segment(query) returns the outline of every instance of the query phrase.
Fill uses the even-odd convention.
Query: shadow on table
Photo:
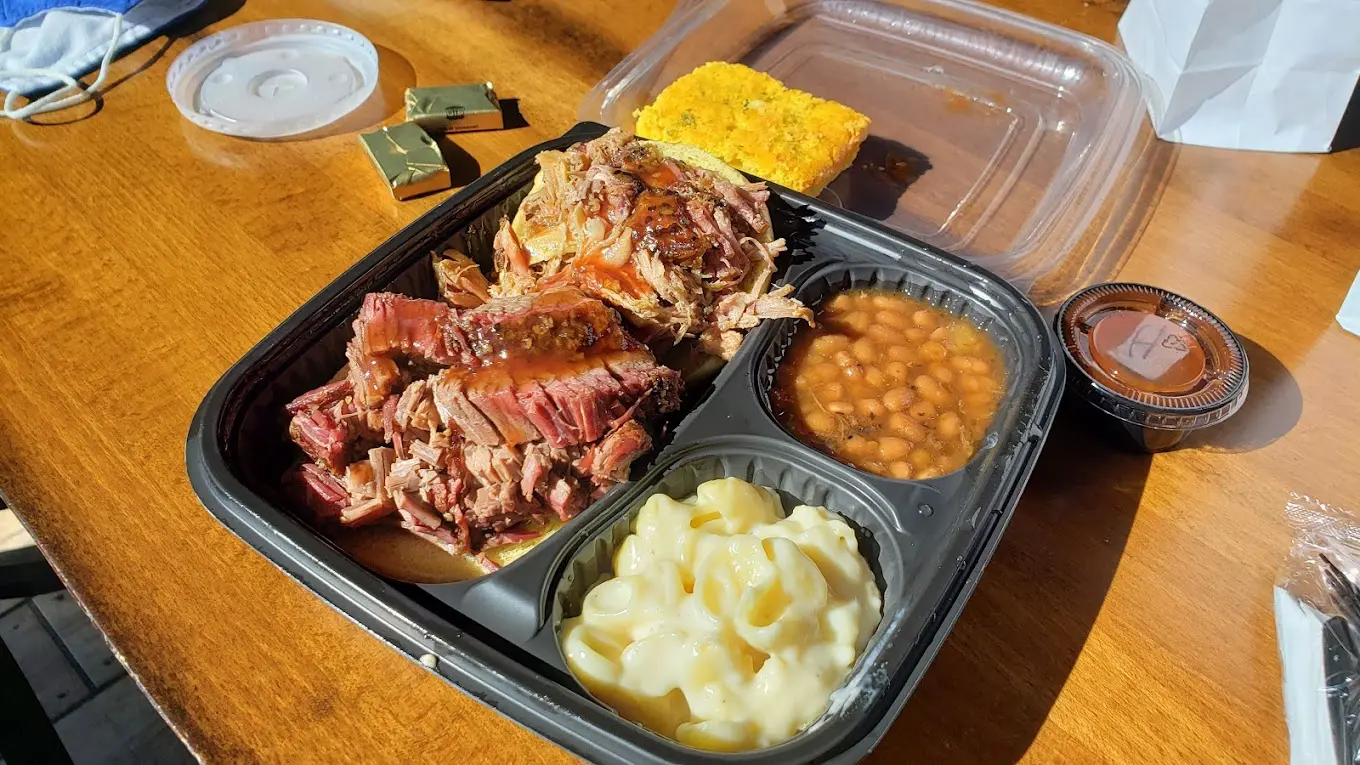
[[[365,102],[340,119],[309,132],[276,140],[283,141],[307,140],[376,129],[378,124],[400,111],[404,110],[404,92],[417,84],[417,77],[413,66],[405,57],[393,50],[381,45],[375,45],[379,63],[378,84]]]
[[[1100,610],[1122,554],[1140,500],[1151,460],[1149,455],[1124,452],[1110,445],[1082,420],[1081,410],[1065,404],[1011,524],[961,617],[900,717],[868,762],[969,763],[973,765],[1001,765],[1018,761],[1030,747],[1073,667]]]
[[[894,140],[875,135],[868,135],[850,166],[833,180],[823,193],[823,199],[843,208],[857,212],[878,221],[885,221],[895,213],[902,195],[933,167],[929,157],[920,151]]]
[[[1221,424],[1193,433],[1187,437],[1183,448],[1196,448],[1211,452],[1236,453],[1251,451],[1267,446],[1285,435],[1297,424],[1302,412],[1303,398],[1300,387],[1283,363],[1266,349],[1248,338],[1238,335],[1249,361],[1249,394],[1239,411]]]
[[[449,169],[451,187],[456,189],[466,185],[482,175],[479,161],[454,141],[455,135],[443,134],[437,134],[432,136],[438,146]]]

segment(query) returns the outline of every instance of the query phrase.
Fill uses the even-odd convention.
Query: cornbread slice
[[[654,103],[635,112],[637,135],[662,141],[691,144],[709,152],[737,168],[810,195],[819,194],[826,184],[849,166],[868,133],[869,119],[849,107],[788,88],[771,76],[739,64],[712,61],[677,79],[659,94]]]

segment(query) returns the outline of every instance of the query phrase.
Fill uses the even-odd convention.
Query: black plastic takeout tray
[[[434,297],[429,253],[451,244],[485,263],[499,216],[512,213],[533,180],[536,152],[597,137],[604,126],[583,122],[561,137],[517,155],[412,223],[335,280],[245,355],[209,392],[193,420],[186,447],[191,483],[204,504],[222,523],[307,588],[378,637],[486,704],[567,749],[595,762],[634,764],[691,761],[701,753],[630,723],[597,703],[573,680],[558,649],[557,625],[578,608],[585,589],[610,565],[612,552],[647,497],[659,490],[680,498],[711,477],[735,476],[778,489],[789,500],[825,506],[850,520],[884,595],[883,621],[824,717],[791,740],[775,747],[732,755],[701,754],[706,760],[748,763],[854,762],[870,751],[896,717],[954,622],[1002,535],[1051,425],[1064,381],[1047,324],[1019,292],[986,271],[864,219],[776,186],[770,203],[777,234],[791,242],[782,276],[811,307],[842,288],[868,285],[900,290],[970,318],[999,344],[1007,365],[1007,393],[981,450],[964,469],[924,482],[884,479],[847,467],[798,442],[777,424],[767,396],[777,364],[799,327],[789,320],[766,323],[749,334],[742,349],[709,386],[688,392],[689,411],[674,419],[658,453],[635,466],[635,480],[614,489],[516,563],[469,583],[415,586],[386,580],[362,567],[290,512],[278,479],[297,454],[286,438],[282,407],[290,398],[328,380],[344,363],[343,349],[364,293],[383,289]]]

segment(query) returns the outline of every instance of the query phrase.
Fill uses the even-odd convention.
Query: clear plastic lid
[[[1101,269],[1064,262],[1090,228],[1116,181],[1121,179],[1144,117],[1138,76],[1124,55],[1107,43],[1015,14],[962,0],[901,0],[895,5],[860,0],[755,2],[739,0],[693,0],[683,4],[654,36],[607,75],[584,99],[580,118],[633,129],[635,112],[674,80],[709,60],[735,61],[767,72],[788,85],[850,106],[872,118],[870,134],[851,168],[831,183],[822,198],[966,258],[1028,289],[1037,302],[1056,302]],[[1080,257],[1098,259],[1105,253],[1083,252]]]
[[[297,19],[280,19],[248,23],[227,29],[194,43],[173,62],[167,76],[167,87],[176,106],[186,119],[215,132],[250,138],[276,138],[308,132],[339,119],[361,105],[375,89],[378,76],[378,55],[372,43],[353,29],[327,22]]]

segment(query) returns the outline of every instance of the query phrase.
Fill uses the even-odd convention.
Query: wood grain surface
[[[571,125],[584,91],[663,22],[672,4],[658,0],[412,0],[402,3],[253,0],[224,19],[217,10],[121,59],[99,104],[0,128],[0,490],[173,726],[200,757],[209,762],[563,762],[569,755],[473,702],[342,618],[225,531],[196,501],[185,476],[183,446],[190,418],[205,391],[235,359],[334,276],[446,195],[399,204],[381,187],[352,133],[396,116],[406,86],[492,79],[503,97],[516,98],[527,127],[458,137],[454,174],[461,182]],[[1180,451],[1151,457],[1118,452],[1090,432],[1079,412],[1065,410],[1001,547],[939,657],[872,762],[1285,762],[1287,755],[1270,587],[1290,541],[1281,512],[1291,490],[1360,510],[1360,341],[1332,321],[1360,262],[1360,153],[1292,157],[1149,144],[1142,149],[1155,174],[1145,196],[1147,220],[1120,276],[1177,290],[1212,308],[1248,342],[1252,394],[1240,415]],[[304,141],[254,142],[212,135],[180,119],[163,86],[169,62],[197,37],[229,25],[268,17],[315,17],[358,28],[377,45],[383,61],[379,96],[329,134]],[[1111,40],[1122,3],[1098,0],[1009,0],[1008,7]]]

